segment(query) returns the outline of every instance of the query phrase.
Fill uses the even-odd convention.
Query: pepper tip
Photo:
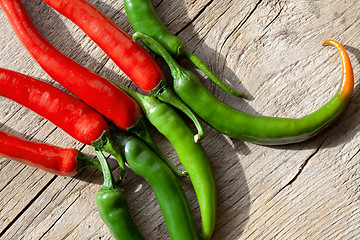
[[[194,135],[194,142],[197,143],[198,143],[201,138],[199,134],[195,134],[197,135]]]
[[[339,44],[337,41],[328,39],[329,40],[324,41],[322,44],[323,47],[325,45],[328,44],[335,46]]]

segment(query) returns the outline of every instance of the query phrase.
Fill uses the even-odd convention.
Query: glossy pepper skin
[[[68,18],[84,31],[114,62],[138,87],[147,93],[150,93],[161,100],[170,104],[178,108],[186,114],[194,123],[198,131],[197,139],[201,139],[204,134],[202,126],[197,117],[173,92],[166,83],[165,76],[161,68],[154,58],[142,47],[138,43],[133,41],[130,35],[123,30],[97,8],[86,0],[43,0],[61,14]]]
[[[157,14],[152,4],[152,0],[124,0],[124,6],[130,22],[135,31],[144,33],[150,36],[160,43],[174,58],[185,58],[189,60],[194,64],[215,83],[226,92],[238,97],[242,97],[245,95],[232,89],[223,82],[206,66],[202,60],[190,51],[188,51],[184,41],[178,37],[170,33]],[[157,53],[157,49],[152,47],[151,45],[147,45],[150,49]]]
[[[343,76],[338,90],[332,98],[318,110],[310,114],[298,119],[286,118],[281,118],[253,115],[242,112],[231,107],[220,101],[216,98],[204,87],[193,73],[180,67],[171,57],[162,46],[153,39],[148,36],[141,33],[135,33],[134,38],[141,38],[158,49],[169,65],[175,82],[174,87],[178,95],[207,123],[222,133],[234,138],[265,145],[280,145],[294,143],[304,141],[318,134],[338,117],[349,101],[354,87],[354,80],[353,71],[349,57],[344,49],[338,42],[331,40],[325,41],[324,44],[330,44],[335,46],[338,50],[341,56],[343,71]]]
[[[150,150],[145,144],[135,137],[124,137],[117,140],[124,146],[124,157],[129,166],[135,173],[149,182],[154,192],[161,210],[171,239],[174,240],[192,240],[199,239],[199,235],[193,218],[190,209],[186,196],[178,180],[168,167],[159,159],[157,155]]]
[[[20,0],[1,0],[0,4],[19,39],[33,57],[46,72],[55,80],[80,99],[96,110],[123,130],[126,130],[134,126],[142,115],[141,109],[136,102],[104,78],[87,69],[61,53],[48,42],[37,30],[28,15],[23,5]]]
[[[87,105],[61,90],[47,83],[10,70],[0,68],[0,95],[16,102],[28,108],[52,122],[74,138],[83,143],[90,145],[95,141],[100,138],[104,131],[108,131],[109,127],[103,117]]]
[[[157,129],[161,133],[170,141],[176,151],[180,161],[189,175],[193,186],[196,193],[200,210],[202,222],[202,239],[209,239],[215,227],[217,208],[217,194],[215,182],[211,167],[206,154],[201,144],[193,140],[193,133],[175,110],[168,105],[151,96],[145,96],[123,87],[119,85],[125,91],[137,101],[143,109],[147,118]]]
[[[161,68],[154,58],[138,44],[133,42],[130,35],[120,28],[92,4],[85,0],[43,0],[60,13],[68,18],[82,29],[86,30],[87,35],[97,43],[99,47],[103,49],[111,59],[114,59],[115,64],[119,66],[128,77],[138,84],[139,87],[148,93],[157,86],[159,82],[165,79],[165,76],[162,71]],[[145,75],[147,79],[143,79]],[[107,44],[111,42],[113,44]]]
[[[101,115],[84,103],[70,95],[51,85],[41,81],[19,73],[9,70],[0,68],[0,95],[16,102],[26,107],[47,119],[63,130],[77,140],[85,144],[96,146],[111,154],[118,160],[122,174],[125,168],[124,163],[120,155],[120,151],[111,138],[109,134],[109,126]]]
[[[102,188],[98,192],[95,198],[98,209],[100,216],[116,240],[142,240],[144,239],[134,221],[131,215],[129,207],[125,197],[125,194],[123,190],[116,186],[116,184],[112,176],[110,169],[104,156],[100,150],[94,150],[98,158],[102,168],[104,178],[104,182]]]
[[[0,155],[5,157],[30,166],[35,167],[54,174],[64,176],[75,176],[79,170],[87,166],[93,166],[101,170],[101,168],[98,162],[92,158],[88,157],[75,149],[71,148],[63,148],[43,143],[30,141],[2,131],[0,131]]]
[[[115,86],[106,79],[82,66],[61,53],[46,40],[37,30],[28,15],[20,0],[1,0],[0,4],[7,16],[15,32],[20,40],[34,58],[45,71],[58,82],[78,97],[111,121],[121,129],[129,131],[145,141],[168,165],[173,171],[182,176],[182,172],[174,167],[161,153],[156,144],[151,137],[146,125],[141,109],[137,103],[120,89]],[[122,166],[122,173],[126,169]]]

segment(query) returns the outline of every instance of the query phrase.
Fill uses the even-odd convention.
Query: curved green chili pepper
[[[113,83],[121,88],[126,93],[137,101],[143,110],[147,118],[155,128],[169,140],[177,153],[180,161],[189,175],[197,197],[201,214],[202,222],[202,235],[203,239],[209,239],[214,231],[216,219],[217,205],[217,197],[215,181],[207,156],[201,144],[194,141],[194,137],[193,133],[175,110],[167,104],[162,102],[155,98],[150,96],[146,96],[133,91],[115,82]]]
[[[124,147],[124,153],[125,159],[129,166],[135,173],[149,182],[154,192],[163,215],[171,239],[188,240],[199,239],[199,234],[196,228],[195,222],[192,216],[186,196],[178,180],[168,167],[163,163],[159,157],[148,148],[145,144],[135,137],[130,137],[119,136],[119,140]]]
[[[354,81],[353,72],[350,60],[344,48],[338,42],[331,40],[325,41],[324,44],[330,44],[335,46],[338,50],[342,59],[343,77],[340,86],[338,90],[332,99],[315,112],[298,119],[286,118],[281,118],[253,115],[242,112],[231,107],[220,101],[209,92],[200,82],[192,72],[184,69],[177,64],[160,44],[150,37],[141,33],[134,33],[134,39],[140,38],[157,50],[169,65],[175,82],[174,87],[175,91],[186,104],[191,108],[207,123],[222,133],[234,138],[265,145],[279,145],[300,142],[309,139],[317,134],[325,128],[338,117],[349,101],[354,87]]]
[[[96,204],[98,208],[100,216],[109,229],[115,239],[120,240],[142,240],[144,239],[132,218],[123,190],[115,186],[115,180],[114,180],[107,162],[102,152],[93,148],[98,158],[101,165],[104,178],[104,182],[102,187],[96,195]]]
[[[201,59],[187,49],[184,41],[178,37],[170,33],[157,14],[150,0],[124,0],[124,4],[127,15],[130,22],[136,33],[137,32],[142,32],[150,36],[156,40],[175,58],[185,58],[191,61],[196,66],[215,83],[226,92],[238,97],[242,97],[245,95],[232,89],[219,79],[205,64]],[[150,49],[159,54],[156,48],[152,48],[152,45],[147,45]]]

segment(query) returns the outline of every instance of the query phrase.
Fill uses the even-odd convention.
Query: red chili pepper
[[[71,92],[117,125],[120,129],[128,131],[136,135],[141,139],[161,157],[164,162],[176,172],[180,172],[164,157],[151,137],[149,132],[145,124],[141,109],[137,102],[132,99],[121,90],[104,78],[82,66],[63,54],[50,44],[36,29],[20,0],[1,0],[0,4],[7,16],[15,32],[20,40],[30,53],[45,71],[55,80],[60,83]]]
[[[0,68],[0,95],[10,99],[28,108],[52,122],[74,138],[83,143],[90,145],[95,141],[99,139],[103,132],[109,129],[108,125],[105,121],[103,117],[87,105],[68,94],[58,89],[51,85],[16,72]]]
[[[94,166],[101,169],[98,162],[94,159],[90,158],[73,148],[64,148],[37,142],[30,141],[2,131],[0,131],[0,155],[27,165],[35,167],[57,175],[68,176],[73,176],[82,168],[86,166]]]
[[[204,134],[202,126],[197,117],[170,88],[166,83],[165,76],[159,65],[153,57],[142,47],[136,42],[132,40],[131,36],[123,30],[92,4],[85,0],[43,0],[57,11],[68,18],[82,29],[119,67],[139,88],[148,93],[149,93],[163,101],[169,103],[184,112],[194,123],[198,131],[198,139],[202,138]]]
[[[121,29],[99,10],[95,6],[84,0],[77,1],[69,0],[60,1],[58,0],[44,0],[48,4],[77,24],[81,29],[88,29],[87,33],[91,39],[93,39],[122,70],[127,76],[131,79],[143,90],[148,93],[158,85],[165,77],[159,65],[153,57],[144,49],[137,42],[133,41],[130,35]]]
[[[123,175],[125,167],[123,159],[120,151],[109,135],[109,126],[101,115],[84,103],[61,90],[51,85],[41,81],[19,73],[5,69],[0,68],[0,96],[8,98],[28,108],[49,120],[62,129],[72,137],[85,144],[92,145],[113,155],[118,161]]]
[[[61,84],[68,90],[117,125],[120,129],[125,130],[135,125],[142,115],[141,109],[135,101],[118,88],[104,78],[87,69],[61,53],[48,42],[37,30],[32,22],[20,0],[1,0],[0,4],[15,32],[20,40],[30,53],[40,65],[53,79]]]

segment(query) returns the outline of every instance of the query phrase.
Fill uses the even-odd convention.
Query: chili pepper
[[[122,88],[126,93],[134,98],[140,105],[143,109],[145,114],[148,119],[157,129],[161,133],[170,141],[177,153],[180,161],[189,175],[193,186],[197,196],[202,220],[202,235],[203,239],[209,239],[215,227],[217,207],[217,198],[215,180],[206,154],[201,144],[193,141],[193,134],[192,132],[175,110],[168,105],[151,96],[145,96],[122,86],[118,83],[118,87]]]
[[[199,239],[199,235],[193,218],[190,209],[186,196],[178,180],[166,165],[159,159],[157,155],[150,150],[146,145],[137,138],[117,135],[117,139],[123,147],[125,159],[129,166],[135,173],[149,182],[154,192],[161,210],[171,239],[180,239],[184,240]]]
[[[2,0],[0,4],[8,18],[9,21],[19,39],[33,57],[50,76],[83,101],[95,109],[119,127],[120,129],[125,130],[135,125],[141,115],[141,110],[134,100],[127,96],[127,95],[105,79],[76,63],[53,47],[37,30],[28,15],[23,5],[20,0]]]
[[[57,175],[68,176],[73,176],[81,169],[87,166],[92,166],[101,169],[99,162],[94,159],[87,156],[73,148],[63,148],[43,143],[30,141],[2,131],[0,131],[0,155],[27,165],[32,166]]]
[[[163,101],[167,102],[184,112],[194,123],[198,131],[197,139],[203,138],[204,132],[202,126],[197,117],[174,93],[166,83],[165,76],[161,68],[154,58],[141,46],[132,40],[131,36],[123,30],[92,4],[85,0],[43,0],[61,14],[68,18],[78,26],[100,47],[129,78],[136,83],[138,87],[147,93],[150,93]]]
[[[97,156],[101,165],[104,179],[104,182],[102,187],[96,195],[96,204],[98,208],[100,216],[109,229],[115,239],[120,240],[129,240],[144,239],[134,221],[131,215],[129,207],[125,197],[125,193],[121,188],[117,187],[113,177],[110,170],[109,166],[102,152],[94,149]]]
[[[19,73],[5,69],[0,68],[0,95],[16,102],[28,108],[47,119],[63,130],[71,136],[82,143],[95,146],[106,151],[114,156],[119,161],[120,170],[122,176],[125,166],[120,151],[111,138],[108,125],[102,116],[84,103],[59,89],[51,85],[41,81]]]
[[[17,36],[32,56],[39,64],[53,79],[61,84],[68,90],[110,120],[122,130],[126,130],[138,136],[146,142],[178,176],[182,176],[185,174],[175,167],[163,156],[151,137],[144,121],[141,109],[138,104],[121,90],[115,86],[106,79],[82,66],[60,52],[45,39],[37,30],[32,22],[20,0],[1,0],[0,4],[8,18]]]
[[[335,46],[338,50],[341,56],[343,71],[343,77],[338,90],[332,99],[315,112],[298,119],[269,117],[265,116],[258,116],[245,113],[235,109],[218,100],[204,87],[192,72],[184,69],[177,64],[160,44],[150,37],[141,33],[134,33],[134,39],[140,38],[145,41],[158,51],[168,64],[170,68],[175,82],[174,87],[177,94],[206,122],[214,128],[223,133],[231,137],[265,145],[279,145],[300,142],[311,138],[325,128],[338,117],[349,101],[354,87],[354,80],[352,66],[348,55],[345,50],[338,42],[331,40],[325,41],[324,44],[330,44]]]
[[[157,14],[152,4],[151,0],[124,0],[124,7],[130,22],[135,31],[144,33],[150,36],[156,40],[176,59],[185,58],[191,61],[196,66],[215,83],[221,88],[232,95],[239,97],[243,97],[245,95],[232,89],[219,79],[200,58],[193,53],[188,51],[184,41],[180,38],[170,33]],[[147,45],[150,49],[159,54],[156,48],[152,48],[152,45]]]

